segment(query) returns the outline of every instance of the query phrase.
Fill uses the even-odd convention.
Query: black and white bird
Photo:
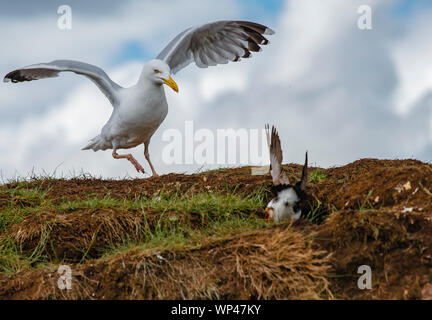
[[[301,180],[294,185],[291,185],[288,178],[281,165],[283,157],[279,135],[274,126],[273,126],[270,134],[269,125],[265,126],[267,136],[267,140],[270,151],[270,166],[273,183],[273,189],[277,196],[269,202],[265,210],[267,219],[277,222],[287,219],[292,219],[296,220],[300,218],[302,211],[305,211],[305,201],[307,197],[305,192],[308,175],[307,171],[308,161],[308,153],[305,154],[305,162],[302,171]]]
[[[266,45],[270,42],[263,36],[274,34],[273,30],[260,24],[246,21],[218,21],[187,29],[177,35],[162,51],[156,58],[145,64],[137,84],[128,88],[123,88],[110,79],[108,75],[101,69],[93,65],[77,61],[67,60],[58,60],[48,63],[35,64],[10,72],[5,76],[4,81],[20,82],[57,77],[60,72],[72,72],[85,76],[95,83],[113,106],[113,111],[109,120],[102,129],[100,134],[91,140],[82,150],[102,150],[113,149],[112,156],[116,159],[127,159],[132,163],[138,172],[144,173],[144,169],[131,154],[118,155],[117,150],[133,148],[144,143],[144,155],[150,166],[153,176],[158,176],[151,162],[148,149],[151,137],[166,117],[168,111],[168,107],[163,86],[165,84],[178,93],[178,86],[170,76],[193,62],[201,68],[238,61],[242,58],[249,58],[252,52],[262,51],[260,45]]]

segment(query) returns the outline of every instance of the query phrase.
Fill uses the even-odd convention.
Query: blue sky
[[[416,11],[420,10],[424,10],[424,9],[432,6],[432,1],[428,0],[400,0],[395,3],[391,9],[392,14],[393,14],[399,17],[407,17],[411,15]]]
[[[269,21],[276,20],[278,15],[283,9],[285,2],[284,0],[236,0],[242,8],[242,14],[238,19],[247,19],[257,21]],[[136,40],[130,40],[120,45],[118,50],[111,59],[111,63],[115,65],[130,60],[148,60],[153,58],[152,52],[148,49],[144,43]],[[428,0],[398,0],[388,8],[389,14],[396,17],[406,19],[415,13],[416,11],[423,10],[428,7],[432,7],[432,1]]]
[[[278,14],[281,10],[284,4],[284,0],[269,0],[265,1],[261,0],[239,0],[239,3],[242,5],[244,14],[250,18],[257,19],[261,19],[267,16],[272,18],[276,18]]]
[[[254,21],[272,21],[276,20],[278,15],[281,11],[284,4],[284,0],[237,0],[242,9],[242,14],[237,18]],[[145,44],[137,40],[131,40],[121,45],[120,44],[118,52],[116,52],[111,61],[114,65],[122,63],[129,60],[143,60],[145,61],[154,58],[151,51],[147,48]]]
[[[166,145],[161,136],[169,129],[183,130],[186,121],[193,121],[196,128],[207,128],[213,132],[222,128],[260,129],[266,123],[276,124],[281,135],[285,162],[303,162],[304,150],[309,150],[312,164],[325,167],[340,165],[365,157],[384,158],[415,158],[432,162],[432,43],[429,39],[432,26],[432,1],[368,0],[218,0],[184,0],[70,1],[73,12],[73,27],[70,32],[57,29],[57,6],[69,1],[51,0],[39,1],[0,1],[0,40],[7,44],[0,52],[0,73],[5,74],[21,66],[63,58],[79,60],[102,67],[113,80],[124,86],[134,85],[144,63],[155,57],[168,41],[185,28],[206,22],[222,19],[252,20],[272,27],[277,33],[270,37],[271,44],[248,60],[205,69],[191,65],[174,76],[180,88],[179,95],[167,90],[170,109],[166,119],[149,144],[153,162],[160,173],[179,172],[193,172],[201,166],[193,165],[170,166],[163,162],[161,155]],[[104,177],[139,176],[128,163],[112,159],[110,152],[80,151],[90,139],[98,134],[112,110],[108,102],[93,83],[82,77],[72,74],[63,74],[57,78],[18,84],[0,83],[0,177],[28,176],[30,172],[53,172],[57,167],[57,173],[85,172]],[[373,30],[365,31],[357,29],[358,5],[371,4],[373,17]],[[141,147],[129,150],[146,168]]]

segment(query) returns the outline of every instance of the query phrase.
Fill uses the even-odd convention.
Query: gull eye
[[[157,73],[161,73],[158,69],[154,69],[154,73],[159,74]]]

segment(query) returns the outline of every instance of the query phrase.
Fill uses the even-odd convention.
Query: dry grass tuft
[[[51,260],[70,260],[74,261],[81,260],[87,256],[92,256],[96,255],[104,248],[114,243],[118,244],[127,238],[139,239],[143,237],[143,215],[131,211],[115,209],[100,209],[98,210],[74,212],[74,214],[65,214],[49,213],[34,215],[11,227],[9,234],[10,238],[17,243],[21,251],[26,252],[30,252],[36,250],[41,250],[43,254],[47,254]]]
[[[200,247],[171,250],[132,250],[113,257],[106,257],[95,262],[76,266],[73,270],[73,289],[68,291],[56,289],[55,281],[59,277],[52,273],[38,271],[28,272],[20,277],[35,279],[30,286],[18,289],[19,283],[11,279],[0,281],[0,294],[3,298],[26,297],[32,299],[94,299],[271,299],[316,299],[332,297],[326,275],[329,270],[329,255],[323,251],[312,250],[310,241],[301,233],[292,229],[289,225],[282,225],[224,239],[210,241]]]

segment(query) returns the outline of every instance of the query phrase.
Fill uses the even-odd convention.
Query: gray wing
[[[268,125],[265,126],[267,137],[267,141],[269,145],[270,151],[270,160],[272,180],[274,185],[285,184],[289,184],[289,180],[282,168],[282,161],[283,157],[282,152],[279,136],[277,132],[275,127],[272,126],[271,136],[270,134]]]
[[[260,45],[266,45],[270,42],[262,35],[271,35],[275,32],[267,27],[253,22],[243,21],[219,21],[196,27],[187,29],[175,37],[162,51],[157,58],[166,62],[170,66],[172,74],[174,74],[194,61],[198,67],[203,68],[219,64],[225,64],[231,61],[238,61],[242,58],[249,58],[252,52],[257,52],[261,51]]]
[[[77,61],[69,60],[57,60],[49,63],[43,63],[31,65],[23,68],[15,70],[7,74],[4,78],[4,82],[8,82],[12,81],[13,83],[57,77],[60,72],[73,72],[87,77],[95,83],[108,99],[114,107],[118,101],[118,93],[121,87],[111,80],[107,74],[101,69],[93,65]]]

